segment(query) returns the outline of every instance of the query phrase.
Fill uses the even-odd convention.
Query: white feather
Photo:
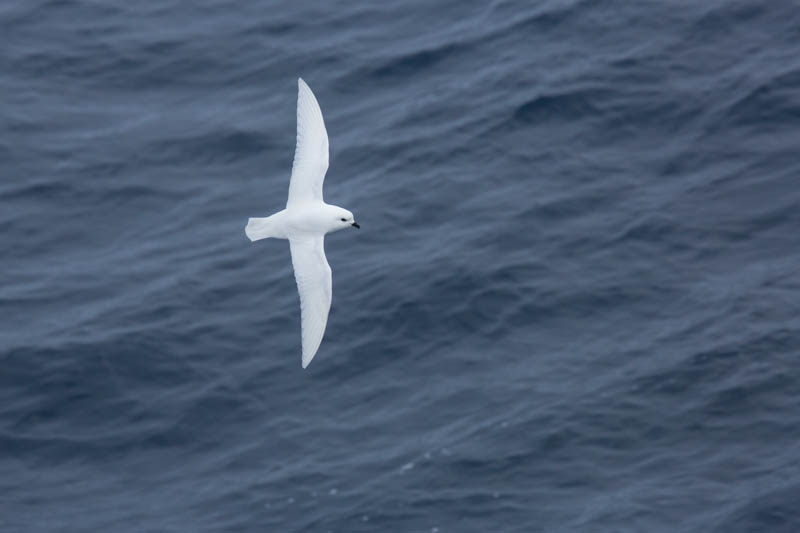
[[[302,367],[306,368],[318,350],[325,331],[332,298],[332,279],[331,270],[326,258],[324,250],[324,235],[305,239],[291,238],[290,243],[292,261],[301,304]]]
[[[320,107],[312,91],[300,77],[298,83],[297,118],[297,132],[296,147],[288,196],[287,207],[315,200],[319,202],[323,200],[322,190],[324,178],[329,164],[329,146],[328,137]]]

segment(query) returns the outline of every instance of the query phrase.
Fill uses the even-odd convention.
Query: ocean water
[[[0,532],[797,532],[800,528],[800,12],[796,3],[755,1],[595,2],[590,0],[393,2],[5,0],[0,12]],[[300,367],[299,305],[286,241],[247,242],[243,229],[248,217],[268,215],[284,206],[294,147],[297,76],[305,78],[321,103],[332,145],[325,200],[352,209],[363,229],[326,238],[335,292],[326,338],[308,370]]]

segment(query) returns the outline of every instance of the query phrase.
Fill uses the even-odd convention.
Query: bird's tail
[[[255,241],[272,237],[283,238],[283,233],[273,216],[262,218],[249,218],[247,226],[245,228],[245,232],[247,236],[251,241]]]

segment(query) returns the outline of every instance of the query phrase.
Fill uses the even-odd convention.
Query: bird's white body
[[[269,238],[291,239],[302,235],[315,236],[322,235],[347,228],[354,222],[352,213],[339,207],[322,202],[302,204],[287,208],[269,217],[261,218],[250,218],[245,229],[247,236],[253,241]],[[349,222],[341,224],[341,218],[345,218]]]
[[[324,252],[324,235],[348,227],[359,227],[350,211],[324,202],[322,195],[322,186],[328,166],[328,139],[319,104],[308,86],[302,79],[298,79],[297,126],[297,141],[287,204],[285,209],[269,217],[261,218],[250,218],[245,229],[247,237],[252,241],[268,238],[289,239],[293,265],[301,303],[302,345],[302,367],[306,368],[317,352],[325,331],[332,295],[332,284],[331,271]]]

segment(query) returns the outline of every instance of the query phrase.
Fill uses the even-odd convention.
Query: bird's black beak
[[[360,225],[358,223],[354,222],[351,225],[356,228],[359,229],[360,229]]]

